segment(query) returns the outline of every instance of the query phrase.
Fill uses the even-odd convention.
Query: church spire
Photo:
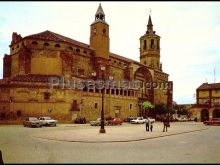
[[[151,18],[151,15],[149,15],[148,23],[147,28],[148,33],[149,32],[153,32],[153,26]]]
[[[95,15],[95,20],[98,20],[105,21],[105,15],[101,5],[101,3],[99,3],[99,6]]]

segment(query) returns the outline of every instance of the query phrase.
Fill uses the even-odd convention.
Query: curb
[[[167,135],[162,135],[150,137],[137,139],[129,140],[114,140],[110,141],[112,140],[106,141],[88,141],[74,140],[76,141],[72,140],[65,140],[53,139],[51,138],[52,139],[46,138],[33,136],[34,138],[38,138],[48,140],[60,141],[65,142],[71,142],[86,143],[116,143],[129,142],[133,142],[147,140],[159,138],[164,137],[170,136],[183,134],[188,133],[201,131],[209,129],[207,128],[203,128],[201,129],[197,129],[195,130],[182,132],[169,134]]]

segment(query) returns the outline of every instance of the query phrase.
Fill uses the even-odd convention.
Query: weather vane
[[[149,9],[149,15],[151,15],[151,11],[152,11],[150,7]]]

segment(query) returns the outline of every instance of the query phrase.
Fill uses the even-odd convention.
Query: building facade
[[[212,84],[204,83],[196,89],[196,103],[192,108],[193,115],[196,116],[198,121],[202,121],[207,120],[214,118],[220,118],[220,83],[214,83]]]
[[[105,117],[116,117],[125,118],[129,116],[143,116],[147,114],[142,109],[141,103],[147,100],[154,104],[163,103],[170,107],[172,103],[172,81],[168,81],[170,76],[162,70],[162,65],[160,61],[160,36],[156,35],[150,16],[149,17],[146,33],[140,37],[140,62],[132,60],[122,56],[110,52],[109,26],[105,19],[105,14],[100,4],[95,15],[95,20],[90,27],[90,43],[86,44],[75,40],[50,31],[46,31],[24,37],[14,32],[12,35],[12,40],[10,46],[10,54],[5,54],[3,60],[3,79],[0,80],[0,116],[2,119],[17,118],[22,118],[25,116],[50,116],[63,121],[71,121],[78,117],[85,117],[87,121],[93,120],[99,117],[102,105],[102,94],[100,88],[87,86],[89,81],[96,81],[101,79],[112,83],[110,87],[104,89],[104,111]],[[132,84],[138,83],[138,87],[126,87],[116,82],[124,82],[124,80]],[[75,88],[75,84],[83,84],[77,82],[81,82],[88,83],[83,88]]]

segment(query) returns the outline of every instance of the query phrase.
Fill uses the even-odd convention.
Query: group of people
[[[169,118],[169,116],[165,116],[163,119],[163,132],[167,132],[167,128],[170,127]],[[153,122],[149,120],[151,119],[147,118],[146,121],[146,131],[151,131],[152,133],[153,129]]]

